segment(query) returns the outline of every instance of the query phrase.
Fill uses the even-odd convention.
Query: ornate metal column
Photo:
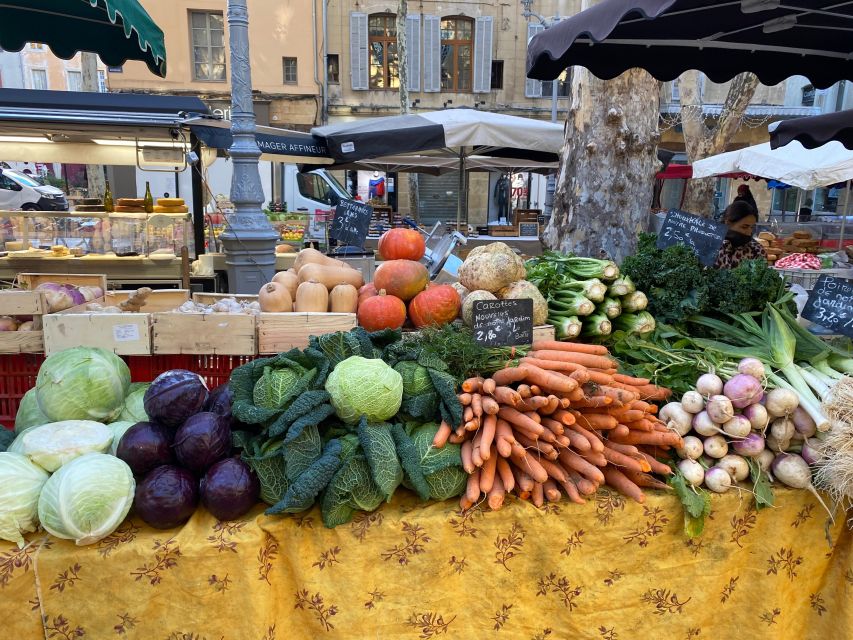
[[[232,110],[232,127],[233,143],[229,150],[233,168],[230,198],[236,210],[227,216],[227,229],[219,236],[225,248],[230,293],[256,294],[263,284],[270,281],[275,272],[275,243],[278,237],[261,209],[264,197],[257,161],[261,154],[255,139],[255,117],[253,111],[249,46],[247,0],[228,0],[227,20],[229,27]]]

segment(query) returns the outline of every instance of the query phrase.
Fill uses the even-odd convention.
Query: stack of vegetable
[[[425,266],[418,261],[424,257],[425,245],[423,237],[418,231],[407,229],[391,229],[383,234],[379,241],[379,252],[384,261],[376,270],[373,282],[363,286],[357,295],[358,323],[369,331],[396,330],[408,323],[415,328],[447,324],[456,319],[460,311],[461,301],[458,291],[450,285],[441,285],[430,283],[429,273]]]
[[[69,284],[61,284],[50,282],[45,282],[38,285],[35,290],[44,293],[45,299],[50,313],[61,311],[66,309],[92,301],[103,296],[104,292],[100,287],[92,286],[77,286]]]
[[[506,494],[514,491],[520,498],[529,499],[536,505],[560,500],[563,492],[573,501],[581,504],[604,483],[638,502],[644,502],[642,487],[663,488],[667,487],[649,473],[671,474],[671,469],[657,460],[660,451],[683,444],[680,437],[655,418],[656,407],[645,400],[665,399],[670,393],[643,380],[619,375],[605,347],[542,340],[515,366],[500,369],[485,379],[477,377],[464,381],[460,401],[465,407],[461,423],[443,422],[432,444],[438,448],[462,442],[462,462],[469,475],[466,491],[460,502],[463,509],[471,508],[484,493],[492,510],[501,509]]]
[[[638,291],[630,277],[624,275],[620,276],[619,268],[611,261],[563,255],[550,251],[527,262],[527,277],[547,299],[548,323],[554,325],[558,339],[572,339],[579,336],[598,338],[610,335],[613,330],[622,330],[628,333],[642,335],[650,333],[655,327],[655,321],[652,315],[645,311],[649,301],[643,291]]]

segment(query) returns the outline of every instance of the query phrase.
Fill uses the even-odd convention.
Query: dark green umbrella
[[[166,53],[163,33],[137,0],[0,0],[0,48],[9,51],[20,51],[28,41],[46,44],[59,57],[69,59],[80,51],[95,52],[108,66],[120,66],[127,60],[143,60],[152,72],[162,77],[166,76]]]

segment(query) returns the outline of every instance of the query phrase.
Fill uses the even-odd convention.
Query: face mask
[[[747,235],[734,230],[728,230],[726,235],[726,239],[735,247],[740,247],[748,243],[752,239],[752,235]]]

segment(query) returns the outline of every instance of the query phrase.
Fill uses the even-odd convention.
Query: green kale
[[[735,314],[763,310],[768,302],[777,302],[785,292],[784,280],[777,271],[770,267],[765,260],[749,260],[741,262],[735,269],[713,270],[709,272],[711,300],[709,309],[716,314],[723,313]]]
[[[397,453],[394,439],[391,434],[391,425],[386,423],[378,424],[368,424],[365,418],[362,418],[358,428],[358,438],[370,469],[373,480],[387,499],[389,500],[398,486],[403,480],[403,471]]]
[[[306,510],[312,506],[316,497],[329,483],[340,466],[342,449],[341,443],[335,438],[327,443],[320,457],[309,466],[288,488],[283,498],[277,503],[264,512],[268,515],[277,515],[283,513],[295,513]]]

